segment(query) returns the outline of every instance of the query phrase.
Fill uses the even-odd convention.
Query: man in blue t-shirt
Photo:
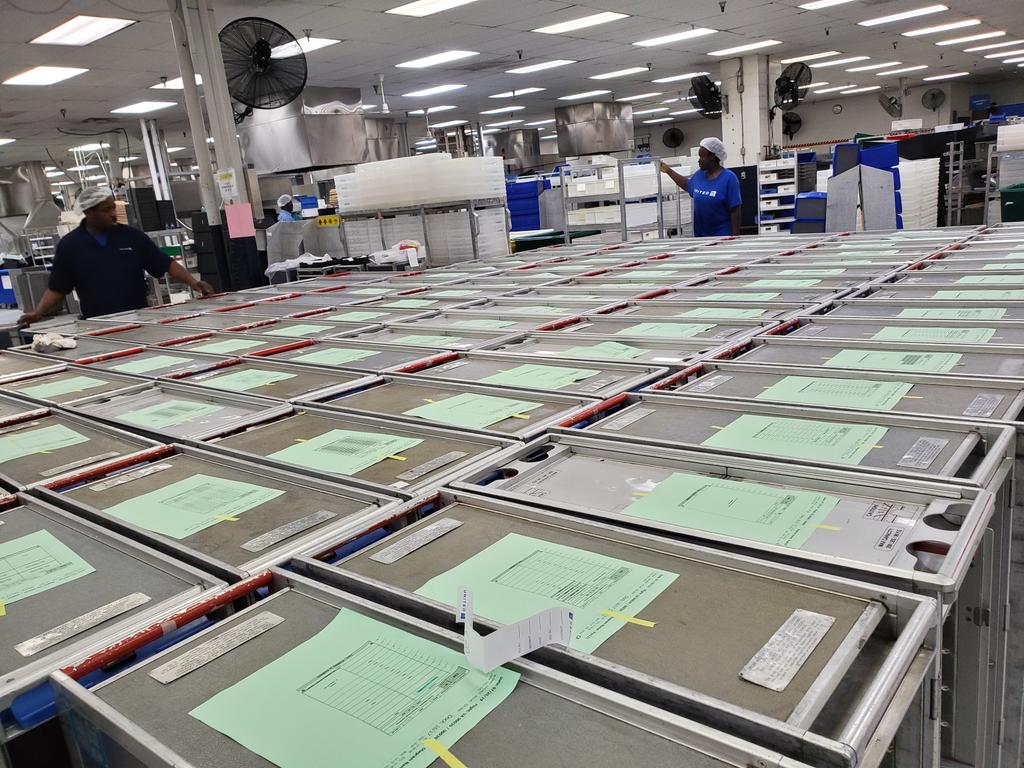
[[[661,168],[676,184],[690,195],[693,201],[693,229],[695,237],[727,236],[739,234],[740,225],[741,197],[739,181],[736,175],[722,165],[726,158],[725,145],[718,138],[706,138],[701,141],[698,156],[699,170],[689,177],[683,176],[661,162]]]

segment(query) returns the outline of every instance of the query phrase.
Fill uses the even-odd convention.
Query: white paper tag
[[[479,635],[473,627],[472,591],[462,587],[456,608],[456,621],[464,624],[464,653],[473,666],[485,672],[489,672],[506,663],[547,645],[557,644],[568,647],[572,639],[573,612],[567,607],[552,607],[514,623],[504,626],[485,636]]]
[[[60,466],[40,471],[39,474],[42,477],[53,477],[78,468],[110,459],[118,457],[120,454],[116,451],[112,451],[104,453],[70,462]]]
[[[922,437],[915,442],[897,464],[901,467],[920,469],[927,469],[948,444],[949,440],[934,438]]]
[[[718,374],[703,379],[699,379],[690,386],[684,388],[685,393],[705,393],[710,391],[734,378],[732,375]]]
[[[266,532],[240,545],[241,549],[254,553],[260,552],[299,533],[310,529],[337,516],[334,512],[327,510],[320,510],[307,516],[297,519]]]
[[[101,492],[120,485],[144,478],[172,467],[172,464],[164,463],[149,465],[114,476],[109,479],[90,485],[90,489],[95,492]]]
[[[983,418],[990,417],[1002,402],[1005,396],[1001,395],[983,393],[976,396],[963,412],[963,416],[979,417]]]
[[[451,518],[444,518],[433,523],[406,536],[399,541],[381,550],[370,556],[371,560],[385,564],[392,564],[462,525],[462,521]]]
[[[147,603],[151,598],[144,593],[135,592],[61,624],[15,646],[15,651],[24,656],[30,656],[54,646],[66,640]]]
[[[653,408],[636,407],[628,410],[623,414],[603,422],[598,422],[598,427],[604,430],[613,431],[618,431],[638,421],[655,412]]]
[[[466,457],[468,453],[461,451],[452,451],[436,457],[398,475],[399,480],[404,481],[403,486],[424,476],[440,468]],[[393,483],[391,487],[398,487],[398,483]]]
[[[787,687],[835,622],[835,618],[801,609],[797,609],[743,668],[739,674],[741,678],[756,685],[780,692]]]

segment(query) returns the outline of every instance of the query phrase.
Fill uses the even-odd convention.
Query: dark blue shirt
[[[160,250],[152,240],[141,231],[126,225],[120,225],[106,233],[106,243],[102,244],[87,230],[84,223],[59,241],[49,280],[49,288],[64,295],[76,290],[83,317],[90,317],[143,308],[147,305],[147,288],[143,273],[147,272],[155,278],[164,277],[172,259]]]
[[[738,177],[730,170],[723,168],[717,177],[711,181],[704,170],[699,170],[690,177],[688,184],[688,192],[693,200],[693,228],[695,237],[724,236],[732,236],[731,210],[742,203]]]

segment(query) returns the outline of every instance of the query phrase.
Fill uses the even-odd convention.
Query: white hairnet
[[[113,197],[113,191],[108,187],[102,186],[100,187],[88,187],[82,190],[78,196],[76,202],[76,206],[80,212],[84,212],[102,203],[106,200]]]
[[[725,162],[727,157],[726,149],[724,144],[719,138],[709,137],[700,141],[700,146],[707,150],[716,156],[722,164]]]
[[[283,194],[278,198],[277,203],[278,207],[281,208],[287,204],[293,201],[293,197],[287,194]]]

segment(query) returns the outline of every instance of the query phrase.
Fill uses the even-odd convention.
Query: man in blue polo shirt
[[[92,187],[81,191],[76,204],[85,217],[79,227],[60,240],[55,255],[47,289],[35,309],[24,314],[18,324],[25,327],[40,320],[74,290],[80,303],[82,316],[87,318],[147,307],[147,288],[143,273],[148,273],[157,279],[169,274],[173,279],[189,286],[193,291],[206,295],[215,291],[208,283],[194,278],[182,265],[161,251],[149,237],[137,229],[118,223],[112,190],[105,187]]]
[[[741,206],[742,202],[738,177],[733,172],[722,165],[726,159],[725,145],[718,138],[706,138],[701,141],[698,156],[699,170],[689,177],[683,176],[661,162],[661,171],[667,174],[679,187],[688,192],[693,201],[693,229],[695,237],[734,236],[739,234]]]

